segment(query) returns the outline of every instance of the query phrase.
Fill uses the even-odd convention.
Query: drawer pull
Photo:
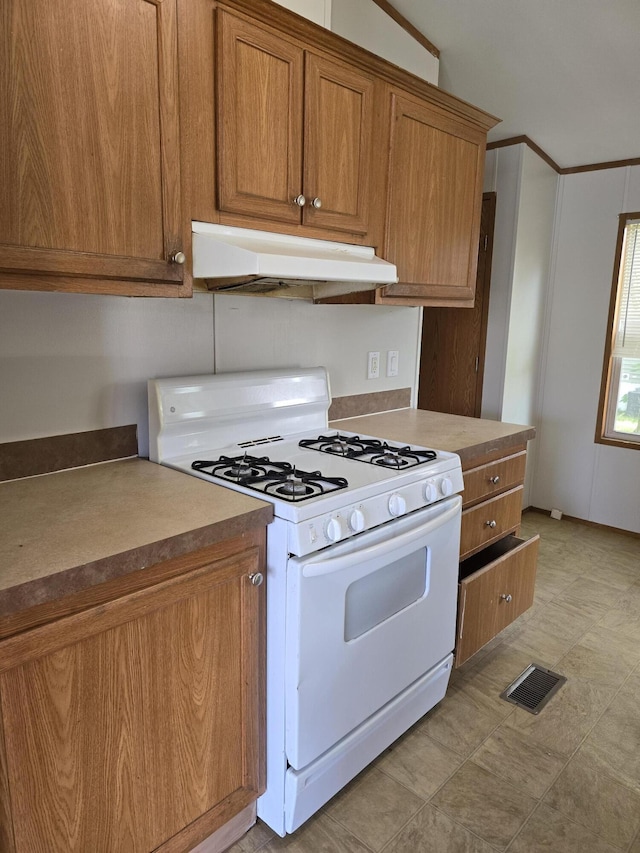
[[[497,522],[495,520],[485,521],[485,526],[487,526],[493,529],[494,528],[497,526]]]
[[[255,572],[257,573],[252,573],[248,576],[250,581],[252,585],[257,586],[255,587],[262,585],[264,578],[263,574],[259,572]]]
[[[499,475],[495,475],[491,477],[489,477],[489,481],[494,485],[498,484],[500,480],[500,476]]]
[[[512,601],[512,595],[510,594],[502,594],[501,593],[500,598],[501,599],[508,603]]]

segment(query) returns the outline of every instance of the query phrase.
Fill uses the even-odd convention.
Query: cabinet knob
[[[510,594],[501,594],[499,599],[503,600],[508,603],[512,601],[512,595]]]
[[[256,586],[256,587],[260,586],[263,582],[264,578],[263,574],[259,572],[249,574],[249,579],[252,585]]]
[[[306,204],[306,199],[304,195],[300,194],[293,199],[293,203],[299,206],[300,207],[304,207]]]
[[[490,476],[489,481],[493,484],[498,484],[500,480],[499,474],[491,477]]]
[[[170,259],[171,263],[173,263],[181,265],[185,263],[186,259],[186,255],[181,251],[176,251],[171,254]]]
[[[322,202],[320,198],[319,197],[315,197],[312,201],[311,203],[314,208],[319,209],[322,207]]]
[[[494,528],[496,527],[497,523],[495,520],[485,521],[485,525],[493,529]]]

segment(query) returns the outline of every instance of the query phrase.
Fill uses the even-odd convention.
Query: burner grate
[[[346,478],[325,476],[319,471],[308,472],[298,469],[286,462],[273,462],[267,457],[253,457],[246,454],[233,457],[223,455],[216,460],[196,460],[192,462],[191,468],[229,483],[233,483],[289,502],[296,502],[320,496],[349,486]]]
[[[394,445],[380,439],[364,438],[357,435],[349,436],[337,433],[333,435],[320,435],[314,438],[300,440],[299,446],[361,462],[397,470],[413,467],[435,460],[437,456],[436,451],[423,448],[414,448],[409,445]]]

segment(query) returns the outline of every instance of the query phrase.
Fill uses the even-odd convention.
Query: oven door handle
[[[458,495],[457,499],[446,501],[446,507],[441,508],[436,505],[433,509],[441,509],[426,521],[399,534],[391,536],[375,544],[324,560],[308,562],[303,565],[302,573],[305,578],[316,577],[346,570],[362,562],[383,557],[393,553],[394,559],[400,559],[410,552],[417,541],[427,536],[436,529],[454,519],[460,515],[461,500]]]

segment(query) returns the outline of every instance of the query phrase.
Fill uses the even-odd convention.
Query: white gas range
[[[329,381],[323,367],[159,379],[149,381],[150,459],[272,503],[275,517],[267,532],[267,790],[258,802],[258,815],[281,835],[296,829],[385,748],[444,696],[451,669],[455,630],[462,477],[457,455],[328,429]]]

